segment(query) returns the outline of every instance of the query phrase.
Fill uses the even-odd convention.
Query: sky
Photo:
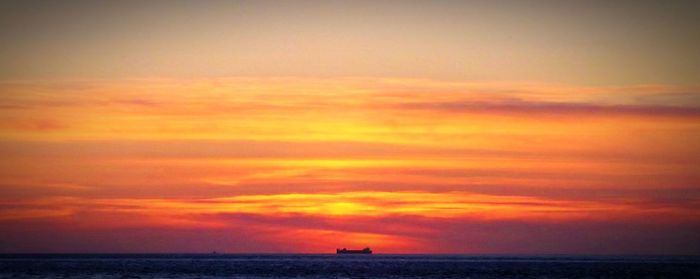
[[[0,253],[55,252],[232,252],[334,253],[334,249],[371,247],[378,253],[558,254],[700,254],[700,67],[698,1],[152,1],[144,3],[135,1],[3,1],[0,5],[0,185]]]

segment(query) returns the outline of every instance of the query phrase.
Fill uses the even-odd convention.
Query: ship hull
[[[372,254],[372,251],[368,248],[367,248],[360,250],[351,250],[343,248],[344,249],[338,249],[336,250],[336,254]]]

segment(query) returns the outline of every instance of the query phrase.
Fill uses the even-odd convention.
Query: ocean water
[[[70,254],[26,255],[0,255],[0,278],[700,278],[700,257],[585,257],[563,256],[475,256],[453,255],[396,255],[274,254],[102,254]]]

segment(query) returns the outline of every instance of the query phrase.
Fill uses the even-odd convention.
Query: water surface
[[[20,255],[0,255],[0,278],[700,278],[700,257],[652,257],[648,256],[630,257],[530,256],[476,256],[454,255],[381,255],[289,254],[41,254],[24,254]]]

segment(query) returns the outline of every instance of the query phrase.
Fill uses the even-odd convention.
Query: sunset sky
[[[700,16],[700,1],[541,1],[148,1],[3,1],[0,5],[0,245],[0,253],[35,252],[278,252],[331,253],[340,247],[356,248],[371,247],[378,253],[557,254],[700,254]]]

